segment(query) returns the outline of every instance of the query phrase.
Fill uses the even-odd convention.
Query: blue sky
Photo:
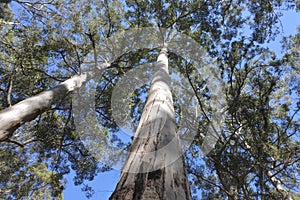
[[[95,193],[91,199],[94,200],[107,200],[110,196],[114,189],[119,179],[120,171],[116,170],[112,170],[112,171],[101,173],[92,181],[87,183],[95,189]],[[284,32],[279,34],[276,40],[265,46],[267,46],[278,54],[280,54],[281,50],[281,46],[280,41],[283,36],[287,36],[291,34],[296,34],[296,29],[300,24],[300,13],[290,12],[284,12],[284,14],[281,18],[281,22],[283,27]],[[82,186],[74,186],[72,179],[75,174],[71,173],[67,176],[68,182],[65,189],[64,194],[64,200],[82,200],[87,199],[84,192],[80,191]]]
[[[94,200],[107,200],[110,196],[114,189],[118,181],[120,175],[120,171],[116,170],[110,170],[112,171],[102,173],[97,176],[94,180],[88,183],[89,185],[93,187],[95,193],[91,199]],[[72,179],[74,177],[74,173],[70,173],[67,177],[68,181],[67,187],[65,191],[64,192],[64,199],[67,200],[82,200],[87,199],[84,192],[81,191],[82,186],[74,186]]]

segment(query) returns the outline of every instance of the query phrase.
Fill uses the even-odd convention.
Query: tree
[[[186,166],[192,190],[199,190],[203,199],[283,199],[298,191],[299,151],[298,147],[299,139],[299,107],[297,101],[288,101],[293,97],[299,97],[298,84],[298,36],[286,39],[285,56],[281,57],[267,49],[264,44],[272,40],[281,30],[278,22],[281,10],[299,8],[299,3],[290,1],[200,1],[121,1],[110,1],[36,1],[32,2],[12,1],[10,5],[0,3],[2,9],[11,16],[0,14],[1,42],[0,49],[1,92],[0,105],[3,116],[18,105],[22,105],[21,101],[55,87],[73,76],[78,77],[84,69],[83,60],[87,57],[99,66],[105,62],[100,51],[95,50],[98,45],[115,34],[134,27],[155,26],[174,29],[191,37],[205,48],[220,70],[220,76],[224,82],[224,90],[228,107],[223,126],[215,150],[202,159],[199,152],[211,120],[212,111],[210,105],[213,91],[209,91],[206,80],[202,80],[201,74],[193,73],[199,66],[169,51],[169,63],[188,78],[200,106],[196,138],[185,155]],[[64,176],[72,169],[76,171],[75,184],[84,184],[84,189],[89,189],[83,180],[90,180],[100,171],[109,169],[109,167],[98,164],[79,139],[72,116],[72,105],[68,91],[59,86],[67,95],[50,103],[46,103],[43,112],[33,113],[28,112],[30,121],[24,124],[12,133],[17,126],[4,133],[1,149],[1,187],[0,194],[2,199],[19,199],[23,197],[34,196],[45,198],[37,191],[42,191],[50,197],[61,197],[64,183]],[[130,146],[118,137],[118,128],[112,117],[110,100],[114,86],[126,72],[142,63],[150,63],[155,60],[157,49],[143,49],[139,51],[127,52],[114,60],[109,60],[111,66],[105,71],[97,87],[96,100],[96,109],[99,123],[108,130],[98,130],[105,135],[108,131],[117,146]],[[135,92],[131,106],[131,115],[137,124],[142,113],[143,101],[148,85]],[[175,120],[180,121],[179,97],[173,97],[175,110]],[[8,9],[16,4],[21,8],[18,12]],[[112,199],[122,192],[120,183]],[[141,174],[141,176],[157,177],[154,172]],[[7,163],[14,163],[13,167],[7,167]],[[95,60],[93,53],[99,54]],[[24,185],[25,180],[30,184]],[[135,139],[133,145],[139,140]]]
[[[59,85],[52,89],[41,93],[33,97],[28,98],[8,108],[1,111],[0,114],[1,125],[0,128],[0,141],[4,141],[6,140],[11,141],[9,139],[15,130],[20,127],[24,123],[30,121],[34,119],[41,114],[50,109],[53,104],[58,100],[66,97],[68,93],[73,91],[79,88],[92,77],[94,77],[96,72],[92,71],[90,72],[84,72],[83,74],[75,76],[65,81]]]
[[[7,124],[7,115],[1,123],[11,131],[5,132],[1,148],[1,179],[0,199],[6,199],[35,198],[40,199],[56,197],[61,198],[66,181],[63,175],[68,174],[71,169],[75,171],[74,181],[76,185],[82,184],[88,196],[92,191],[84,184],[84,180],[91,180],[98,172],[109,168],[99,166],[96,160],[92,157],[78,138],[72,118],[70,98],[68,90],[72,88],[73,80],[80,80],[85,81],[90,72],[77,76],[80,72],[80,66],[88,53],[94,49],[90,37],[86,35],[92,33],[93,20],[89,20],[91,33],[86,25],[84,31],[77,25],[77,31],[71,30],[74,37],[66,38],[63,34],[67,34],[66,23],[71,21],[65,20],[60,14],[64,13],[63,17],[70,18],[74,17],[67,10],[75,10],[76,4],[67,5],[60,1],[41,1],[37,2],[13,2],[11,6],[18,4],[19,8],[18,12],[12,8],[13,18],[5,19],[4,26],[1,20],[1,50],[0,54],[1,62],[1,95],[0,104],[1,109],[7,108],[4,112],[12,118],[16,117],[23,122],[11,123]],[[29,97],[40,100],[40,104],[30,108],[35,112],[25,111],[23,118],[20,113],[11,115],[8,110],[20,111],[14,105],[18,102],[21,107],[28,103],[31,99],[23,100]],[[24,118],[29,119],[34,119],[13,132],[16,127],[24,123]],[[96,22],[100,22],[99,17],[91,16]],[[85,6],[81,11],[88,10],[90,6]],[[67,25],[73,27],[76,20]],[[99,33],[91,38],[97,40]],[[39,95],[44,90],[51,90]],[[112,26],[112,20],[107,25]],[[58,14],[56,8],[62,13]],[[5,8],[9,9],[6,3]],[[47,96],[47,100],[42,97]],[[18,161],[17,157],[22,158]],[[30,24],[29,28],[26,24]]]
[[[168,62],[167,53],[167,48],[163,47],[158,57],[156,67],[146,103],[133,142],[132,142],[129,155],[123,168],[121,177],[115,190],[110,199],[191,199],[183,158],[180,145],[179,137],[176,133],[176,129],[175,116],[172,97],[169,80]]]

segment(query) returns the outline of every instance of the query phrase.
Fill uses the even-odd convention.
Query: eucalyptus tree
[[[118,19],[122,15],[112,15],[120,4],[114,3],[114,10],[108,5],[112,2],[94,2],[97,7],[92,8],[90,4],[84,4],[80,1],[71,3],[66,1],[10,1],[4,3],[0,1],[1,10],[5,9],[5,12],[1,12],[0,66],[1,74],[1,117],[1,186],[0,193],[1,199],[42,198],[50,199],[54,197],[62,199],[62,193],[66,180],[63,175],[68,174],[71,169],[75,171],[74,182],[77,185],[81,184],[89,196],[92,190],[84,184],[86,180],[91,180],[99,171],[108,169],[98,165],[97,161],[91,156],[77,136],[71,113],[72,104],[69,92],[79,87],[78,80],[85,81],[91,72],[81,74],[83,62],[87,55],[94,50],[100,38],[105,38],[115,31],[116,27],[120,27]],[[92,62],[93,66],[101,67],[98,63]],[[113,17],[107,18],[109,12]],[[101,25],[102,29],[95,29]]]
[[[187,179],[179,138],[176,132],[177,127],[175,121],[175,114],[173,104],[172,95],[170,87],[170,80],[168,67],[167,48],[164,46],[159,54],[146,103],[130,149],[130,152],[122,169],[121,177],[115,190],[110,199],[191,199],[191,196]]]

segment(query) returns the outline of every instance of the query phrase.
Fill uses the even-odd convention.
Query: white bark
[[[176,125],[171,91],[169,87],[168,59],[166,53],[166,49],[163,49],[158,58],[148,98],[138,127],[127,159],[122,171],[121,177],[115,190],[109,200],[151,200],[190,200],[191,198],[185,167],[178,135],[176,132]]]
[[[81,74],[82,75],[77,75],[63,82],[57,86],[52,89],[40,93],[35,96],[26,99],[10,107],[0,111],[0,142],[5,140],[12,136],[13,132],[23,124],[34,119],[39,115],[49,109],[50,109],[52,104],[56,101],[63,98],[70,92],[80,87],[93,76],[94,76],[95,72],[93,71],[89,71]]]

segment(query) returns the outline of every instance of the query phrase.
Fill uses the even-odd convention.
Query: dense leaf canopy
[[[283,12],[296,12],[300,10],[300,2],[289,0],[227,0],[219,1],[189,0],[184,1],[166,0],[127,0],[47,1],[0,0],[0,110],[7,108],[25,99],[50,89],[73,76],[84,72],[87,59],[97,66],[108,61],[101,54],[106,40],[117,34],[134,28],[151,27],[171,29],[188,36],[195,41],[207,52],[206,56],[213,60],[218,72],[226,99],[224,107],[224,123],[220,124],[221,130],[218,134],[218,141],[214,149],[204,158],[201,154],[201,146],[207,133],[213,112],[210,105],[214,91],[208,88],[202,74],[195,73],[200,66],[184,56],[169,52],[171,70],[179,72],[189,83],[191,92],[199,105],[196,127],[197,132],[191,145],[185,153],[186,163],[191,188],[196,199],[285,199],[289,197],[299,198],[299,189],[300,150],[299,146],[300,74],[300,28],[296,34],[282,39],[281,53],[271,51],[267,45],[284,32],[280,19]],[[66,183],[65,177],[71,170],[75,171],[74,181],[76,185],[82,185],[89,198],[93,193],[86,183],[98,174],[111,168],[99,161],[88,150],[80,139],[80,131],[75,127],[72,98],[71,94],[67,94],[32,121],[25,123],[8,138],[0,144],[0,199],[52,199],[63,199],[62,192]],[[97,84],[95,96],[95,108],[99,126],[90,128],[96,129],[100,136],[107,136],[116,147],[125,148],[129,146],[130,140],[123,140],[118,135],[120,130],[112,116],[111,99],[114,87],[129,70],[137,68],[141,63],[153,63],[158,53],[157,48],[127,52],[110,61],[110,66],[103,73]],[[145,84],[130,95],[131,101],[128,114],[133,120],[133,127],[137,126],[143,107],[149,85]],[[174,100],[177,119],[179,124],[182,109],[179,104],[181,97],[174,94]],[[98,150],[106,153],[101,143],[97,145]]]

